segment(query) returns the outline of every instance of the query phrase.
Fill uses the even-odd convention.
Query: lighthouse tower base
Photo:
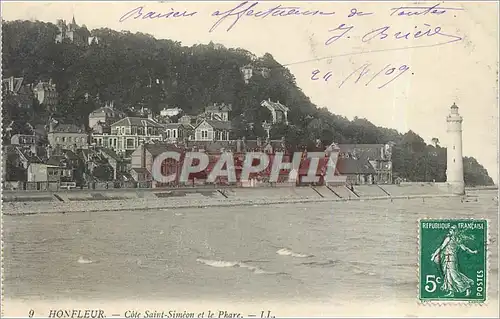
[[[456,195],[465,195],[465,183],[463,182],[447,182],[446,184],[448,193]]]

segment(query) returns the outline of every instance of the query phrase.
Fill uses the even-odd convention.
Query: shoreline
[[[244,206],[262,206],[267,205],[321,202],[329,202],[370,201],[412,199],[462,197],[473,196],[476,191],[493,191],[488,189],[468,189],[465,195],[452,194],[436,185],[423,183],[408,185],[358,185],[353,189],[342,185],[301,187],[287,186],[242,188],[226,187],[217,188],[213,187],[190,188],[136,189],[86,190],[53,192],[40,191],[36,192],[6,192],[2,194],[2,213],[8,216],[61,213],[92,212],[133,211],[163,209],[175,209]]]
[[[368,197],[360,198],[341,199],[329,198],[285,198],[271,199],[227,200],[223,201],[219,200],[202,202],[193,200],[182,202],[157,201],[148,203],[140,203],[137,206],[137,201],[114,201],[113,205],[102,206],[100,201],[89,202],[85,202],[87,207],[93,204],[100,206],[99,208],[87,208],[75,205],[77,202],[67,203],[66,207],[53,207],[53,209],[35,209],[41,208],[39,204],[33,202],[29,203],[17,202],[18,205],[11,205],[14,203],[5,203],[10,205],[4,205],[2,214],[9,216],[23,216],[43,214],[87,213],[98,212],[139,211],[143,210],[166,209],[179,209],[196,208],[219,207],[252,206],[261,206],[281,204],[296,204],[316,202],[327,202],[376,201],[386,200],[389,201],[401,199],[447,198],[460,196],[448,194],[438,194],[436,195],[421,195]],[[29,204],[35,204],[36,208]]]

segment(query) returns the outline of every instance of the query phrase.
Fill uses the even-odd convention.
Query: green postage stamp
[[[485,303],[487,296],[487,258],[488,224],[486,219],[421,219],[419,224],[419,298],[421,302],[456,302]]]

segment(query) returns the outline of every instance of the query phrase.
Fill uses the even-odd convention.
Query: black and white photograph
[[[499,112],[498,2],[345,1],[2,1],[1,62],[2,201],[1,206],[1,316],[7,318],[142,318],[435,317],[498,318]]]

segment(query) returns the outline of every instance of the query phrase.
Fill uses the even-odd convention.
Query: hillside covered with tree
[[[394,130],[376,126],[366,119],[356,118],[351,121],[344,117],[330,113],[326,108],[317,108],[296,84],[295,78],[288,69],[282,66],[269,53],[259,58],[246,50],[225,48],[211,43],[207,45],[184,46],[179,42],[168,40],[158,40],[147,34],[114,31],[109,29],[91,30],[91,34],[100,38],[99,44],[89,45],[76,45],[68,41],[56,44],[54,40],[58,32],[56,25],[49,23],[25,21],[3,22],[3,78],[11,76],[24,77],[24,83],[34,83],[51,79],[56,85],[59,96],[59,103],[52,116],[77,124],[88,124],[88,114],[106,101],[114,101],[115,108],[126,110],[131,108],[146,107],[157,113],[166,106],[179,107],[187,114],[198,114],[209,103],[231,103],[233,107],[231,117],[236,130],[232,138],[243,137],[250,139],[265,135],[261,124],[269,116],[259,103],[264,99],[279,101],[290,108],[289,119],[291,125],[274,127],[270,138],[279,139],[284,135],[289,145],[298,147],[311,145],[318,139],[327,145],[331,142],[357,144],[395,143],[393,154],[393,169],[395,175],[413,181],[444,181],[446,168],[446,149],[440,147],[437,138],[434,145],[427,145],[421,137],[412,131],[402,134]],[[24,123],[45,124],[50,114],[33,99],[31,108],[21,108],[19,97],[6,95],[3,102],[4,128],[14,120],[14,130],[21,131],[25,129]],[[493,185],[492,180],[485,169],[474,158],[464,157],[465,180],[468,185]],[[270,69],[270,74],[267,78],[256,74],[246,85],[241,75],[240,68],[250,63]]]

